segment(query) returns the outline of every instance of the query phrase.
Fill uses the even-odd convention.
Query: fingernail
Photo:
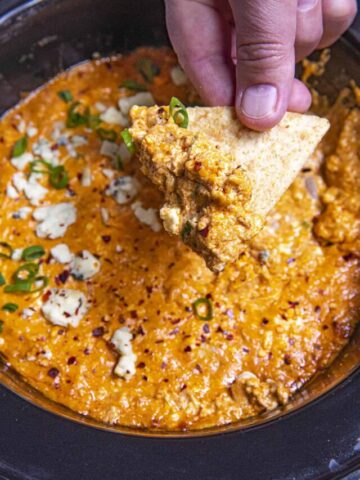
[[[305,12],[314,8],[318,1],[319,0],[298,0],[298,10]]]
[[[263,85],[259,85],[248,87],[245,91],[242,97],[241,105],[241,109],[244,114],[249,117],[256,118],[262,118],[267,116],[271,114],[275,109],[277,101],[277,88],[271,85],[265,84]]]

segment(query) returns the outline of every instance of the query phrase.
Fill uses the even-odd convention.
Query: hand
[[[298,80],[294,79],[295,62],[302,59],[316,49],[330,46],[350,26],[357,10],[357,0],[165,0],[168,32],[181,64],[205,102],[210,105],[228,105],[235,104],[239,119],[250,128],[262,130],[272,127],[279,122],[287,110],[299,112],[304,112],[310,107],[311,97],[307,88]]]

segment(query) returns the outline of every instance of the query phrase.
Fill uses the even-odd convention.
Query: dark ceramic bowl
[[[0,427],[0,479],[59,480],[96,479],[155,480],[276,480],[335,479],[360,466],[360,418],[360,373],[357,369],[360,361],[360,340],[357,332],[350,344],[331,367],[316,378],[288,406],[252,420],[201,432],[159,434],[150,431],[111,427],[77,414],[48,400],[26,384],[22,378],[0,361]],[[15,105],[21,92],[34,89],[63,69],[91,57],[94,52],[105,54],[127,51],[142,45],[163,45],[168,43],[162,0],[49,0],[13,1],[0,0],[0,113]],[[317,80],[316,88],[334,98],[352,77],[360,83],[360,29],[355,27],[332,49],[332,56],[325,75]]]

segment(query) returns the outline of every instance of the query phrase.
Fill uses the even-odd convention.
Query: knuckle
[[[286,45],[281,43],[267,42],[261,42],[257,43],[245,43],[237,45],[237,61],[254,69],[260,69],[258,70],[277,68],[284,65],[284,62],[288,62],[290,58],[290,52]]]

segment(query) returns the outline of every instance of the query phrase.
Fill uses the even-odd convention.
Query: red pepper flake
[[[299,305],[299,302],[297,301],[288,301],[288,305],[289,304],[291,308],[294,308]]]
[[[291,363],[291,356],[289,354],[285,354],[284,357],[284,362],[286,365],[290,365]]]
[[[138,362],[137,368],[143,369],[143,367],[144,369],[146,365],[145,362],[140,362],[139,364]]]
[[[163,361],[161,364],[161,369],[165,369],[167,366],[167,362]]]
[[[51,291],[49,290],[47,291],[46,291],[42,297],[43,302],[46,302],[49,298],[51,295]]]
[[[54,368],[50,368],[47,373],[49,377],[50,377],[54,379],[58,376],[60,372],[59,371],[57,368],[53,367]]]
[[[86,347],[83,352],[85,355],[89,355],[90,353],[90,349],[87,347]]]
[[[182,391],[186,389],[188,387],[186,386],[188,385],[184,384],[180,387],[180,391]]]
[[[102,235],[101,237],[104,243],[106,243],[106,244],[110,242],[111,240],[111,236],[109,235]]]
[[[149,296],[150,295],[151,295],[153,291],[153,287],[151,286],[146,286],[146,290]]]
[[[175,329],[170,332],[169,331],[169,335],[173,335],[172,336],[177,334],[179,333],[179,329],[177,326]]]
[[[77,363],[77,360],[75,356],[71,356],[71,358],[70,356],[67,362],[68,365],[73,365]]]
[[[65,270],[59,274],[55,279],[55,282],[59,285],[60,283],[65,284],[67,281],[70,275],[70,271],[69,270]]]
[[[246,347],[242,347],[243,352],[245,353],[249,353],[250,350]]]
[[[59,329],[57,333],[59,335],[63,335],[65,331],[64,329]]]
[[[194,165],[194,169],[195,171],[199,171],[201,169],[202,165],[202,163],[198,161],[195,161]]]
[[[100,337],[104,335],[105,331],[104,327],[102,326],[98,327],[97,326],[94,330],[93,328],[92,335],[94,337]]]
[[[202,328],[202,329],[205,334],[209,334],[210,333],[210,329],[208,324],[206,323],[205,323]]]
[[[233,340],[234,337],[233,334],[229,333],[226,335],[226,339],[230,341]]]
[[[352,260],[357,257],[351,252],[343,256],[344,262],[345,260],[347,262]]]
[[[190,347],[189,345],[185,347],[184,352],[187,352],[185,353],[190,352],[192,351],[191,345]]]
[[[143,375],[142,378],[145,382],[146,381],[148,380],[148,377],[145,375]]]
[[[206,226],[205,228],[199,231],[200,235],[205,238],[207,238],[209,233],[209,226]]]
[[[265,325],[267,325],[269,323],[269,319],[265,318],[262,319],[262,324]]]
[[[136,310],[132,310],[129,312],[132,319],[137,319],[138,317],[137,311]]]
[[[325,330],[329,329],[329,326],[328,325],[324,325],[323,324],[322,329]]]
[[[314,311],[316,312],[314,313],[319,313],[321,311],[321,307],[319,306],[315,306]]]
[[[196,370],[200,373],[204,372],[203,371],[200,365],[198,364],[195,365],[195,370]]]

